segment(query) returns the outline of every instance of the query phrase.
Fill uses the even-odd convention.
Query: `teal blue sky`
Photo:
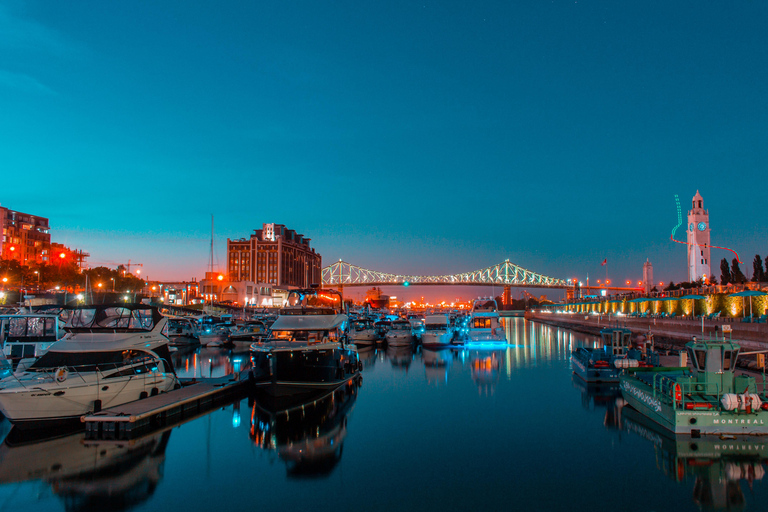
[[[215,215],[217,258],[223,269],[226,238],[247,237],[264,222],[282,223],[310,237],[326,263],[341,259],[369,268],[399,273],[444,274],[483,268],[508,258],[529,269],[557,277],[604,276],[600,262],[607,257],[609,278],[637,280],[648,257],[659,280],[685,280],[685,247],[668,241],[676,219],[674,195],[679,193],[684,209],[698,188],[711,215],[712,243],[737,249],[750,272],[754,254],[768,255],[765,215],[768,109],[768,2],[618,1],[498,1],[283,2],[86,2],[5,1],[0,3],[0,154],[3,207],[50,217],[54,240],[91,252],[91,265],[142,262],[150,279],[200,278],[208,263],[211,214]],[[715,263],[731,253],[712,251]]]

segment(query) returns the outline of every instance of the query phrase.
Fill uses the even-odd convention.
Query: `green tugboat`
[[[571,357],[573,372],[587,383],[617,383],[622,368],[635,367],[658,366],[658,354],[653,352],[652,343],[647,349],[647,356],[638,348],[631,348],[631,329],[616,327],[603,328],[600,332],[602,340],[602,347],[596,348],[581,347],[573,351]]]
[[[730,340],[718,339],[698,341],[694,338],[685,348],[692,367],[679,367],[626,368],[620,377],[620,388],[624,398],[633,408],[667,429],[677,434],[690,434],[694,436],[705,434],[730,434],[755,435],[768,434],[768,405],[764,394],[759,396],[755,377],[734,374],[740,346]]]

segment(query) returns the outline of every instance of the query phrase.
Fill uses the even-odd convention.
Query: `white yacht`
[[[360,318],[351,323],[349,334],[350,341],[359,347],[374,345],[379,336],[371,320],[367,318]]]
[[[168,336],[172,345],[189,345],[199,343],[200,328],[197,320],[192,317],[172,316],[168,316]]]
[[[506,335],[500,322],[500,318],[496,301],[491,298],[483,298],[474,300],[470,315],[468,330],[468,340],[466,344],[480,343],[482,344],[507,343]]]
[[[409,321],[405,319],[398,319],[393,321],[385,336],[388,346],[410,346],[413,342],[414,339],[412,334],[411,325]]]
[[[449,320],[449,315],[445,314],[440,314],[436,315],[427,315],[425,320],[424,329],[422,336],[422,345],[426,347],[447,346],[451,344],[454,336],[454,331]]]
[[[140,304],[125,305],[90,305],[73,308],[65,327],[67,334],[27,369],[0,380],[0,411],[13,423],[25,423],[78,418],[85,414],[171,390],[179,385],[171,363],[167,336],[163,333],[168,321],[153,307]]]

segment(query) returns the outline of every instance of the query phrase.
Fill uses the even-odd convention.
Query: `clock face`
[[[699,231],[704,231],[706,228],[706,224],[703,222],[699,222],[697,227]]]
[[[693,231],[694,229],[694,224],[692,223],[690,223],[689,228],[690,231]]]

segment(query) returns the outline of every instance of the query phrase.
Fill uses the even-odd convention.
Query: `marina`
[[[198,346],[172,356],[183,388],[83,417],[83,427],[62,437],[33,439],[3,420],[5,440],[0,447],[0,500],[30,510],[59,510],[76,498],[79,503],[123,504],[128,509],[146,506],[207,510],[215,488],[218,506],[235,507],[244,500],[259,500],[266,509],[307,507],[303,494],[323,487],[329,498],[312,504],[312,510],[353,510],[371,491],[379,494],[372,509],[439,510],[477,506],[503,508],[514,502],[516,506],[553,510],[595,509],[594,502],[574,490],[598,478],[603,484],[606,510],[631,497],[639,508],[665,511],[698,510],[701,503],[710,503],[706,510],[728,510],[737,503],[744,510],[757,510],[768,494],[762,482],[768,453],[763,436],[734,437],[677,435],[629,407],[617,383],[588,383],[576,375],[570,361],[573,350],[602,347],[603,339],[518,318],[504,318],[501,325],[509,342],[502,347],[367,347],[359,352],[362,380],[351,380],[331,389],[276,402],[252,391],[247,351]],[[437,487],[418,483],[443,467],[450,468]],[[644,494],[638,498],[626,475],[643,480]],[[87,453],[99,449],[109,461],[87,458]],[[573,489],[567,505],[554,495]],[[182,482],[195,482],[181,494],[175,491]],[[87,487],[82,483],[96,474],[103,475]],[[121,469],[118,460],[135,461]],[[48,458],[59,470],[42,465]]]

